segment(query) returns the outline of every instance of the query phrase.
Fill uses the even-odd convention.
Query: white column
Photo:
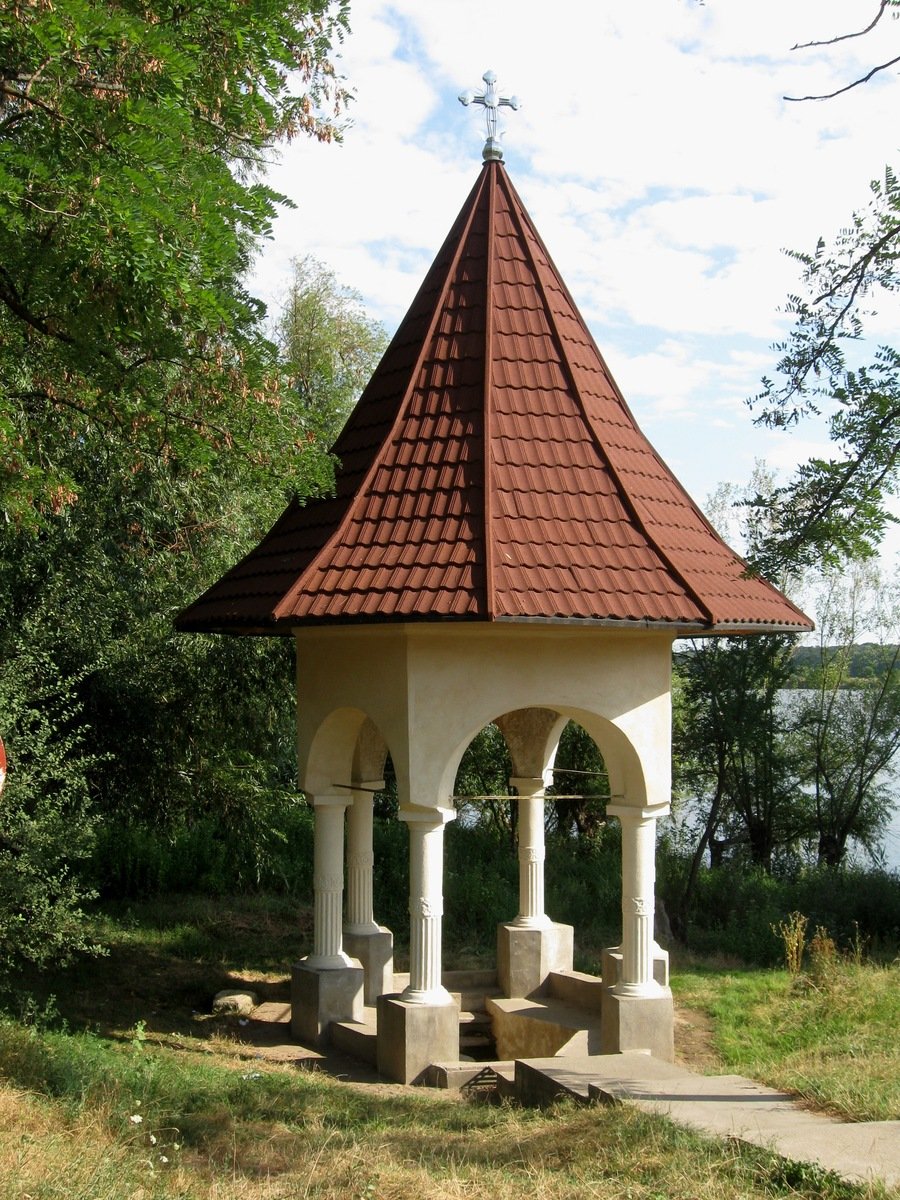
[[[347,828],[347,902],[344,929],[345,933],[366,935],[379,932],[379,927],[374,918],[373,897],[373,814],[374,792],[384,786],[382,780],[359,781],[359,789],[355,788],[351,793],[352,801],[348,811]]]
[[[518,794],[519,913],[513,923],[517,926],[527,928],[548,928],[552,923],[544,912],[544,873],[545,851],[544,798],[544,782],[542,778],[511,777],[510,785]]]
[[[669,813],[668,803],[639,807],[622,803],[607,806],[607,814],[618,818],[621,824],[622,838],[622,975],[614,990],[621,995],[653,996],[660,994],[660,987],[653,978],[655,888],[655,848],[657,819]]]
[[[452,1003],[452,999],[441,982],[443,896],[442,891],[444,826],[456,816],[453,810],[433,809],[428,811],[400,812],[400,819],[408,824],[410,840],[410,983],[400,997],[405,1000],[431,1005]]]
[[[315,814],[314,837],[314,927],[313,953],[304,960],[307,966],[319,969],[333,969],[353,965],[351,960],[342,950],[342,937],[344,817],[349,798],[345,795],[331,795],[323,794],[312,797]]]

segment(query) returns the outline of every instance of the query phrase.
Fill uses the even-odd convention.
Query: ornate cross
[[[473,103],[484,107],[487,138],[483,151],[483,159],[488,160],[502,160],[503,154],[498,131],[498,109],[505,106],[518,110],[521,104],[517,97],[501,96],[496,88],[496,74],[489,69],[482,77],[486,86],[484,92],[478,93],[467,90],[459,94],[459,100],[465,107]]]

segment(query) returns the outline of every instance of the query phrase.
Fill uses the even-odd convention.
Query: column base
[[[379,1074],[398,1082],[406,1084],[419,1082],[433,1063],[459,1061],[459,1010],[455,1004],[429,1005],[407,1002],[395,994],[379,996],[377,1004],[377,1067]]]
[[[622,977],[623,954],[620,947],[612,947],[603,949],[601,959],[601,973],[605,986],[613,987],[620,984]],[[652,966],[653,982],[663,988],[669,988],[669,953],[654,941],[652,955]]]
[[[378,927],[376,931],[364,933],[350,933],[345,931],[342,936],[342,942],[346,952],[359,962],[365,971],[364,1004],[374,1006],[379,995],[394,992],[393,973],[393,936],[391,931],[384,927]]]
[[[674,1006],[670,988],[660,988],[656,996],[635,996],[618,994],[612,989],[604,986],[602,996],[600,1054],[612,1054],[638,1050],[647,1050],[656,1057],[668,1062],[674,1062]]]
[[[509,998],[527,997],[539,993],[544,989],[549,974],[553,971],[571,971],[573,967],[574,930],[572,926],[550,922],[543,928],[529,928],[512,922],[498,925],[497,942],[497,959],[498,981],[505,996]]]
[[[293,1038],[313,1048],[321,1048],[328,1044],[328,1029],[332,1021],[363,1021],[364,970],[360,964],[332,969],[321,969],[309,966],[302,960],[292,966],[291,993],[291,1033]]]

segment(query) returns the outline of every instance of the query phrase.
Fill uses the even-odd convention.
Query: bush
[[[27,964],[67,963],[76,952],[97,950],[88,933],[82,905],[95,895],[79,874],[92,849],[96,829],[89,798],[89,776],[95,760],[85,751],[80,709],[74,697],[74,686],[59,678],[50,660],[27,650],[0,663],[0,720],[9,758],[9,773],[0,804],[0,976]]]

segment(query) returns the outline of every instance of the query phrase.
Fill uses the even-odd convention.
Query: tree
[[[268,234],[278,196],[259,179],[266,152],[278,138],[306,134],[325,139],[337,136],[336,119],[348,97],[329,56],[347,24],[347,0],[199,0],[186,6],[166,0],[60,0],[5,6],[0,15],[0,506],[9,518],[31,522],[74,503],[83,486],[82,474],[65,449],[74,441],[89,453],[108,436],[138,442],[137,455],[149,452],[179,459],[189,470],[232,444],[236,408],[245,427],[278,398],[274,351],[261,336],[262,306],[246,291],[243,276],[258,240]]]
[[[0,686],[23,652],[37,649],[77,698],[84,733],[98,756],[89,780],[93,811],[103,817],[102,842],[115,853],[116,837],[127,827],[172,833],[203,820],[222,844],[235,884],[251,884],[277,840],[281,811],[295,789],[292,647],[288,639],[186,637],[173,632],[173,615],[261,538],[291,495],[304,499],[333,487],[333,465],[325,443],[306,436],[320,403],[332,417],[350,399],[346,387],[335,402],[324,381],[313,398],[283,386],[277,404],[261,406],[249,426],[240,396],[221,408],[238,441],[201,468],[186,469],[181,459],[148,454],[128,437],[107,436],[83,462],[83,447],[74,441],[61,451],[60,467],[80,471],[84,489],[78,501],[46,515],[40,530],[0,522]],[[321,312],[320,335],[333,352],[356,360],[361,374],[374,368],[377,349],[356,349],[357,326]],[[325,380],[331,367],[309,353],[308,369]],[[375,342],[373,326],[360,314],[361,325]],[[112,868],[108,884],[120,878]]]
[[[806,675],[804,690],[794,693],[796,742],[806,786],[814,803],[816,848],[819,864],[837,868],[845,859],[849,840],[854,837],[873,852],[893,805],[885,773],[900,749],[900,645],[896,644],[900,625],[896,589],[888,588],[872,568],[859,565],[846,575],[827,573],[817,613],[819,652],[817,668]],[[878,640],[868,648],[868,675],[860,680],[850,678],[861,631],[870,630]]]
[[[307,256],[293,262],[293,278],[281,312],[275,322],[276,336],[283,360],[290,374],[289,386],[295,395],[307,435],[328,446],[334,442],[353,404],[367,383],[388,342],[384,327],[366,316],[358,293],[340,284],[331,270],[315,258]]]
[[[758,503],[768,507],[781,535],[771,541],[758,565],[764,572],[790,562],[821,562],[834,566],[842,560],[873,555],[891,518],[886,503],[897,487],[900,458],[900,354],[889,345],[870,346],[865,323],[884,304],[894,308],[900,279],[897,268],[900,245],[900,191],[894,171],[889,166],[872,184],[872,202],[828,243],[820,237],[813,253],[792,253],[802,267],[801,290],[788,298],[787,311],[795,317],[788,339],[776,345],[778,379],[764,378],[762,391],[751,403],[759,408],[758,422],[775,428],[792,426],[809,414],[825,415],[836,453],[828,459],[810,459],[789,483]],[[820,46],[866,35],[890,12],[896,17],[899,0],[879,0],[873,19],[863,29],[804,46]],[[786,99],[823,100],[838,97],[899,61],[896,57],[829,94]]]

